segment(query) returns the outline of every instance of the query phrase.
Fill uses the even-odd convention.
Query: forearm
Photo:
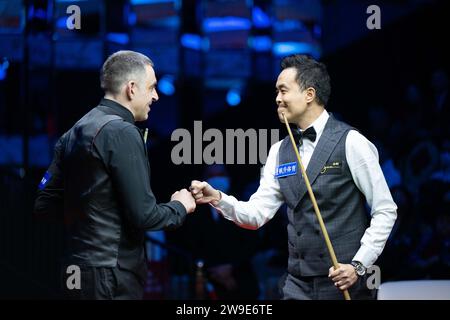
[[[233,221],[241,227],[249,229],[258,229],[273,217],[279,208],[284,202],[278,181],[274,177],[277,155],[281,141],[273,145],[270,149],[266,164],[262,172],[258,189],[250,198],[248,202],[239,201],[234,197],[221,193],[221,201],[214,207],[228,219]]]
[[[361,246],[353,260],[359,261],[366,266],[372,265],[381,253],[389,236],[397,216],[397,207],[393,200],[382,171],[378,161],[378,153],[376,147],[360,134],[355,131],[350,131],[347,138],[346,145],[346,153],[349,167],[355,183],[358,188],[364,195],[368,204],[371,209],[371,220],[369,228],[367,228],[361,240]]]
[[[158,204],[151,190],[149,188],[136,195],[135,193],[134,198],[130,193],[125,193],[124,206],[125,215],[131,224],[140,230],[152,231],[177,228],[184,222],[187,213],[185,208],[180,201],[171,201],[167,203]]]
[[[238,201],[235,197],[221,193],[221,199],[215,207],[225,218],[234,222],[241,227],[248,229],[257,229],[264,225],[268,221],[272,218],[282,204],[282,200],[280,199],[265,198],[264,195],[255,193],[248,202]]]
[[[153,210],[146,215],[143,220],[140,227],[148,231],[152,231],[168,229],[174,229],[182,225],[185,220],[187,213],[185,208],[181,202],[177,201],[173,201],[163,204],[158,204],[153,207]]]
[[[362,262],[366,266],[370,266],[374,264],[377,259],[382,252],[397,217],[396,210],[393,208],[378,211],[373,213],[370,226],[366,230],[361,240],[361,246],[353,259],[353,260]]]

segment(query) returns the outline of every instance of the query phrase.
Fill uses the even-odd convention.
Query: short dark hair
[[[120,88],[129,80],[139,78],[145,75],[145,68],[147,64],[153,67],[153,62],[146,56],[138,52],[121,50],[108,57],[102,67],[100,75],[100,80],[101,88],[106,92],[116,94],[120,92]]]
[[[281,62],[281,69],[283,70],[289,68],[295,68],[297,72],[297,82],[301,90],[304,90],[310,87],[314,88],[316,92],[316,100],[319,105],[324,106],[327,104],[331,90],[330,78],[325,65],[306,55],[295,54],[297,55],[291,55],[283,58]]]

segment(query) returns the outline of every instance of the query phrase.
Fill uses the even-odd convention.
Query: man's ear
[[[129,100],[132,100],[133,96],[134,98],[136,87],[136,83],[133,81],[129,81],[126,85],[126,94]]]
[[[305,98],[307,103],[310,103],[314,101],[316,97],[316,90],[312,87],[310,87],[305,90]]]

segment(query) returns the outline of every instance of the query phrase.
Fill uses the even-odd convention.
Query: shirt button
[[[323,258],[324,255],[323,254],[319,254],[319,258]]]

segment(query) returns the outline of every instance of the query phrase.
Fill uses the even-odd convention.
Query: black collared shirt
[[[111,108],[112,110],[111,114],[115,114],[119,116],[125,120],[127,122],[134,125],[135,123],[134,117],[130,110],[129,110],[120,104],[114,101],[109,99],[103,98],[100,102],[99,106],[105,106]]]
[[[147,156],[147,151],[141,131],[134,125],[135,121],[131,112],[117,102],[107,99],[102,99],[98,107],[106,114],[116,115],[126,121],[110,121],[100,131],[93,141],[92,153],[102,161],[115,189],[110,191],[118,194],[121,205],[121,210],[127,219],[135,228],[149,230],[159,230],[169,227],[179,226],[184,220],[186,213],[184,206],[178,201],[173,201],[163,204],[158,204],[150,186],[150,168]],[[64,149],[66,133],[59,140],[55,146],[54,157],[44,179],[40,184],[34,210],[36,214],[42,215],[53,214],[61,214],[63,210],[64,188]]]

